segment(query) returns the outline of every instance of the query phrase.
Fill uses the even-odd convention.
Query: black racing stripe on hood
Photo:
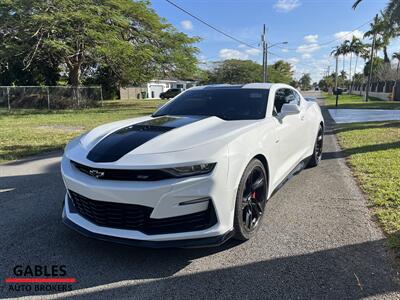
[[[86,158],[94,162],[112,162],[116,161],[128,153],[152,139],[164,133],[176,128],[184,126],[205,118],[201,116],[185,116],[183,117],[161,116],[139,123],[122,128],[114,132],[107,136],[94,146],[92,150],[91,149]]]

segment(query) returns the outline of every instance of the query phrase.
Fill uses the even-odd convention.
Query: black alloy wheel
[[[241,179],[237,195],[236,204],[234,225],[235,229],[235,238],[241,240],[247,240],[252,237],[260,226],[261,221],[263,217],[267,198],[267,178],[265,169],[262,163],[258,160],[254,159],[248,165]]]
[[[322,125],[320,125],[318,131],[317,137],[315,142],[314,151],[310,160],[308,164],[308,167],[314,167],[318,165],[322,158],[323,146],[323,136],[324,134]]]

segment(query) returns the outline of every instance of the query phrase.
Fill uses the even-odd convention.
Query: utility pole
[[[338,104],[339,95],[338,90],[338,61],[339,55],[336,55],[336,64],[335,81],[335,89],[336,99],[336,103],[335,105],[337,108]]]
[[[267,82],[267,54],[268,48],[267,50],[266,33],[266,27],[264,23],[263,28],[263,32],[261,38],[263,49],[263,81],[264,83]]]
[[[370,71],[368,75],[368,79],[366,88],[365,101],[368,102],[370,86],[373,69],[373,59],[375,47],[376,39],[376,30],[374,30],[372,45],[371,49],[370,62]],[[375,28],[378,21],[378,15],[377,13],[375,17],[374,24]]]

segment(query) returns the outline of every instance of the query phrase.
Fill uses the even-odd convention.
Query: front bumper
[[[73,229],[85,235],[105,240],[126,244],[149,247],[194,247],[206,245],[218,245],[230,238],[233,226],[234,204],[232,200],[233,193],[226,188],[226,176],[223,164],[211,174],[204,176],[198,176],[185,178],[147,182],[126,182],[110,180],[100,180],[81,172],[71,165],[69,160],[64,157],[62,161],[62,174],[66,188],[88,198],[101,201],[148,206],[152,208],[151,219],[161,220],[166,218],[177,217],[207,210],[207,202],[203,202],[186,205],[180,205],[180,203],[206,197],[210,198],[214,207],[217,221],[213,226],[203,230],[157,234],[147,234],[138,230],[132,230],[101,226],[90,221],[74,211],[70,206],[67,194],[64,202],[63,219],[64,223]]]
[[[90,231],[67,218],[65,214],[63,214],[63,221],[65,225],[74,230],[85,236],[92,238],[98,239],[104,241],[127,245],[132,246],[152,248],[169,248],[173,247],[182,248],[220,246],[233,236],[233,231],[231,230],[224,234],[217,236],[205,238],[191,239],[175,240],[159,241],[141,240],[126,238],[122,238],[115,236],[98,233]]]

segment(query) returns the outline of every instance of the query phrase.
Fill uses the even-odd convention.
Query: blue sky
[[[251,45],[258,45],[263,24],[265,23],[268,29],[267,33],[269,44],[286,41],[287,45],[281,46],[288,49],[274,47],[269,50],[277,56],[269,55],[270,63],[279,60],[278,56],[290,62],[294,65],[296,78],[305,72],[312,74],[313,80],[318,80],[329,65],[334,69],[334,60],[329,55],[334,46],[338,45],[342,39],[348,39],[352,36],[349,32],[372,19],[378,11],[385,7],[386,0],[366,0],[354,11],[351,7],[354,0],[213,0],[172,0],[177,4],[218,28]],[[202,61],[212,61],[231,58],[250,59],[261,62],[261,51],[240,44],[214,31],[176,8],[164,0],[153,0],[152,5],[156,12],[180,30],[192,36],[200,36],[203,40],[197,45],[201,51],[199,56]],[[369,24],[352,33],[361,38],[364,31],[368,30]],[[400,50],[400,41],[394,41],[389,50]],[[327,45],[323,44],[334,39],[339,39]],[[348,69],[348,57],[346,63]],[[361,63],[359,69],[363,68]]]

